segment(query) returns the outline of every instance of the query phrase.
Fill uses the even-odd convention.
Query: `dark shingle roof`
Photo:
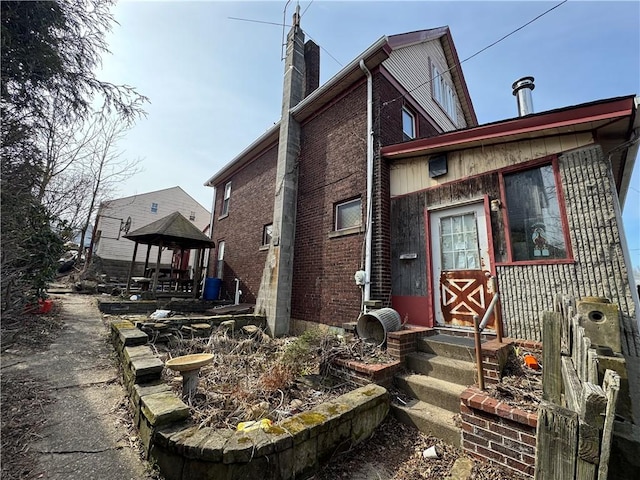
[[[162,244],[163,247],[188,249],[199,248],[210,248],[214,247],[214,242],[196,227],[179,212],[175,212],[169,215],[136,230],[123,237],[143,244],[158,245]]]

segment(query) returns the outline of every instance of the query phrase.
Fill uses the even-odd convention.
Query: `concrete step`
[[[421,352],[415,352],[407,355],[406,360],[407,367],[414,372],[461,385],[467,386],[475,383],[475,364],[470,362],[445,357]]]
[[[439,438],[453,446],[460,447],[461,441],[461,430],[455,425],[452,412],[443,409],[418,400],[413,400],[405,405],[392,403],[391,410],[398,420],[408,425],[412,425],[425,434]]]
[[[396,375],[395,380],[396,385],[408,394],[414,398],[449,411],[453,414],[459,413],[460,409],[460,395],[467,387],[432,377],[428,377],[423,374],[406,374]]]
[[[419,351],[426,353],[439,355],[460,360],[471,362],[475,362],[475,347],[473,338],[456,336],[439,333],[435,335],[430,336],[419,339],[417,347]]]

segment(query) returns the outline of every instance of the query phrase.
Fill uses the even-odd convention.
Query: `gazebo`
[[[151,247],[158,246],[158,252],[155,267],[151,276],[148,281],[152,284],[152,292],[156,292],[159,280],[162,249],[166,247],[173,250],[179,249],[182,254],[185,250],[198,249],[194,275],[193,296],[197,298],[200,291],[200,280],[202,269],[202,264],[204,259],[203,250],[215,247],[214,242],[196,227],[179,212],[174,212],[169,215],[129,233],[123,237],[135,242],[134,250],[127,281],[127,295],[130,291],[136,257],[139,244],[147,244],[147,249],[144,269],[146,273],[149,269],[149,259]],[[171,270],[169,278],[174,276]]]

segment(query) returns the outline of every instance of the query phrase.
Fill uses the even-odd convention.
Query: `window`
[[[337,231],[360,226],[362,214],[361,207],[361,199],[355,199],[349,201],[336,204],[335,209],[335,230]]]
[[[457,105],[455,92],[453,88],[446,80],[436,65],[432,65],[432,93],[433,97],[440,105],[455,125],[457,125]]]
[[[224,262],[225,242],[223,241],[219,241],[218,244],[217,270],[217,272],[216,270],[217,278],[223,279],[224,266]]]
[[[561,210],[555,178],[554,165],[548,164],[535,168],[510,174],[503,175],[508,225],[508,231],[511,247],[511,261],[538,261],[564,259],[568,259],[567,242],[563,222],[564,214]]]
[[[195,221],[195,211],[190,211],[189,220],[191,221]]]
[[[477,224],[475,213],[471,212],[465,214],[447,217],[442,218],[440,222],[440,239],[441,245],[442,265],[444,270],[465,270],[480,269],[480,255],[478,239]]]
[[[416,138],[416,123],[414,114],[405,107],[402,107],[402,122],[403,140],[410,140]]]
[[[224,193],[222,208],[221,215],[223,216],[228,215],[230,198],[231,192],[231,182],[227,182],[225,186]]]
[[[273,231],[273,225],[272,223],[270,224],[264,225],[263,229],[262,240],[262,246],[266,246],[270,245],[272,237]]]
[[[151,203],[151,213],[157,213],[158,211],[158,204],[156,203]]]

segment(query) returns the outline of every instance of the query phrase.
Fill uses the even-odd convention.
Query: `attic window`
[[[191,211],[189,216],[189,220],[191,221],[195,221],[195,211]]]
[[[405,141],[410,140],[416,138],[416,122],[415,115],[409,110],[405,106],[402,109],[402,122],[403,140]]]
[[[436,65],[432,65],[432,76],[431,80],[432,86],[432,96],[452,121],[454,125],[457,125],[457,100],[454,89],[448,82],[443,74]]]
[[[158,203],[151,203],[151,213],[157,213],[158,211]]]

